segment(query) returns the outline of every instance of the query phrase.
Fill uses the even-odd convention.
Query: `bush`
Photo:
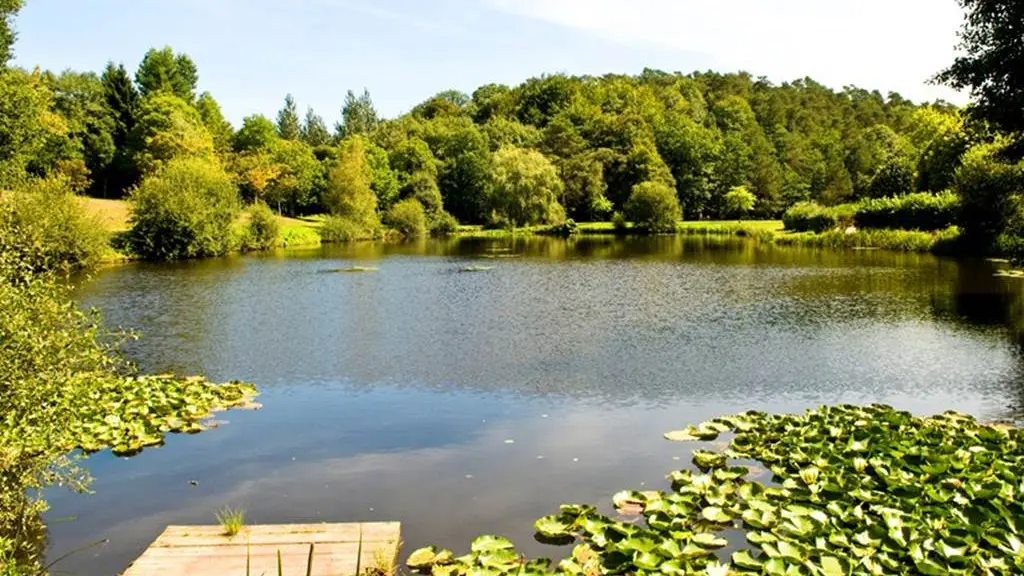
[[[1019,198],[1024,192],[1024,163],[1010,164],[1002,161],[999,156],[1006,144],[998,142],[973,148],[964,155],[963,162],[956,175],[956,191],[961,200],[960,225],[963,230],[965,242],[971,250],[983,252],[992,250],[1000,237],[1006,234],[1018,210]]]
[[[620,232],[625,232],[628,228],[628,224],[625,218],[621,212],[615,211],[612,217],[612,223],[615,231]]]
[[[445,211],[441,211],[430,224],[430,231],[433,236],[447,236],[452,235],[458,232],[459,222],[453,215]]]
[[[741,219],[751,210],[753,209],[756,203],[756,196],[744,186],[733,187],[726,195],[724,199],[729,216],[734,218]]]
[[[0,196],[0,252],[13,255],[24,262],[34,271],[60,270],[66,272],[90,267],[98,263],[107,248],[107,236],[100,221],[87,213],[78,196],[72,193],[68,182],[64,179],[29,180],[15,191]]]
[[[423,205],[417,200],[409,198],[396,203],[386,214],[385,223],[405,237],[417,237],[426,235],[428,228],[426,214]]]
[[[147,178],[130,193],[131,211],[131,246],[136,255],[146,259],[165,260],[221,255],[232,249],[232,225],[238,210],[238,191],[227,173],[215,162],[198,158],[173,159],[162,171]]]
[[[269,250],[277,247],[280,242],[280,226],[276,216],[266,203],[259,201],[249,208],[249,218],[244,243],[244,247],[249,250]]]
[[[959,197],[950,191],[939,194],[919,193],[896,197],[866,200],[858,206],[854,219],[855,225],[859,228],[921,230],[939,230],[947,228],[955,224],[959,215],[960,203]]]
[[[347,218],[339,216],[329,216],[324,219],[320,232],[321,238],[323,243],[347,243],[362,240],[370,240],[374,238],[377,231],[366,227]]]
[[[644,182],[633,187],[632,192],[625,206],[625,215],[637,226],[651,233],[675,232],[682,215],[681,210],[675,190],[661,182]]]
[[[841,228],[845,228],[852,225],[857,205],[845,204],[829,207],[824,207],[812,202],[800,202],[788,209],[783,216],[783,222],[786,230],[797,232],[821,232]]]

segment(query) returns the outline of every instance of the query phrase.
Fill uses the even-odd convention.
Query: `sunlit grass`
[[[216,513],[216,518],[223,530],[223,535],[230,537],[237,535],[245,525],[245,511],[241,509],[233,509],[226,507]]]

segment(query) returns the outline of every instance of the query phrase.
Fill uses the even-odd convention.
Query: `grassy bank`
[[[848,231],[832,230],[821,232],[787,232],[780,220],[751,220],[747,221],[683,221],[678,224],[678,234],[696,236],[736,236],[779,245],[835,249],[882,249],[894,251],[950,253],[960,232],[954,227],[935,232],[877,229]],[[323,222],[323,216],[295,218],[276,216],[280,229],[279,247],[298,247],[319,246],[322,241],[320,230]],[[100,221],[105,230],[115,238],[129,230],[129,209],[126,201],[83,198],[83,202],[89,212]],[[544,234],[550,229],[546,226],[521,227],[514,230],[498,229],[486,229],[478,225],[465,225],[458,228],[458,236],[474,238],[504,238],[514,235],[531,235]],[[612,222],[591,222],[578,224],[577,233],[584,235],[626,235],[636,233],[632,228],[617,229]],[[124,251],[112,247],[105,261],[121,261],[131,259]],[[248,214],[242,213],[235,225],[237,234],[241,236],[248,221]]]
[[[111,237],[111,247],[102,259],[108,263],[132,260],[132,256],[124,249],[123,237],[130,229],[130,211],[128,202],[121,200],[101,199],[84,197],[80,199],[87,212],[98,221],[103,228]],[[321,236],[319,231],[324,217],[314,216],[299,219],[275,215],[280,231],[278,247],[313,247],[321,245]],[[242,212],[233,226],[236,237],[241,238],[244,234],[249,218],[248,213]]]

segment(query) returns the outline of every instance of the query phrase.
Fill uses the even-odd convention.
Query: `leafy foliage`
[[[342,217],[365,229],[375,229],[378,223],[377,210],[377,198],[372,189],[373,174],[367,158],[365,144],[362,138],[356,137],[345,140],[341,143],[338,157],[329,171],[322,201],[326,209],[333,215]]]
[[[397,203],[388,210],[385,219],[385,223],[405,237],[417,237],[426,235],[428,228],[426,214],[422,205],[419,201],[410,198]]]
[[[160,171],[165,164],[177,158],[195,157],[208,159],[214,156],[214,141],[198,112],[192,105],[174,94],[160,91],[142,100],[129,141],[134,154],[134,161],[139,173],[145,176]]]
[[[644,182],[634,187],[629,199],[625,206],[625,217],[633,222],[635,226],[653,233],[674,232],[682,215],[678,200],[673,189],[663,183],[653,182]]]
[[[741,218],[753,209],[757,200],[753,193],[743,186],[738,186],[729,191],[724,198],[728,214],[737,218]]]
[[[642,515],[643,523],[606,517],[588,505],[562,505],[560,513],[539,519],[534,526],[539,536],[560,544],[578,541],[572,553],[552,568],[549,560],[525,561],[510,541],[499,536],[482,536],[473,541],[469,555],[457,557],[449,551],[428,547],[411,553],[408,567],[437,575],[498,574],[765,574],[769,575],[924,574],[1009,574],[1024,571],[1024,548],[1018,536],[1023,516],[1019,472],[1024,456],[1024,432],[1017,429],[979,424],[972,417],[952,412],[924,419],[883,405],[860,407],[842,405],[811,410],[803,415],[771,415],[755,411],[721,418],[666,435],[672,440],[710,442],[725,432],[733,435],[725,451],[694,450],[693,463],[700,472],[685,470],[671,472],[672,491],[623,491],[612,500],[622,516]],[[750,462],[757,462],[771,472],[770,483],[757,480]]]
[[[944,229],[957,224],[960,212],[960,198],[952,192],[946,192],[939,194],[919,193],[889,198],[873,199],[862,202],[857,207],[853,222],[858,228],[938,230]]]
[[[829,207],[825,207],[809,202],[803,202],[795,205],[786,211],[782,219],[786,230],[800,232],[822,232],[839,228],[844,228],[852,224],[857,209],[856,205],[850,204]]]
[[[958,89],[970,89],[974,101],[971,110],[974,115],[993,123],[1003,131],[1011,134],[1024,132],[1024,48],[1020,30],[1024,24],[1024,5],[1015,0],[958,0],[967,13],[960,37],[959,54],[951,66],[937,76],[937,80]]]
[[[266,203],[257,202],[248,209],[249,218],[243,247],[251,250],[268,250],[276,247],[280,240],[280,226],[274,213]]]
[[[492,205],[495,212],[514,226],[529,225],[540,223],[557,224],[564,220],[564,210],[558,201],[563,185],[553,164],[537,151],[508,147],[495,154],[493,162],[493,186]]]
[[[198,158],[185,158],[171,161],[162,171],[146,178],[130,195],[132,229],[130,235],[132,248],[138,256],[149,259],[171,260],[224,254],[232,247],[232,223],[238,211],[238,199],[237,190],[227,173],[215,162]]]
[[[52,178],[44,180],[32,180],[10,193],[0,196],[0,252],[14,256],[32,271],[60,271],[67,272],[88,268],[98,263],[107,248],[107,237],[98,221],[86,213],[77,196],[71,190],[65,179]]]

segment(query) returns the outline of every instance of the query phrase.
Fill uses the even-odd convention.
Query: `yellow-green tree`
[[[513,226],[530,225],[541,223],[556,224],[564,220],[564,209],[558,200],[563,188],[563,184],[554,165],[538,151],[512,147],[506,147],[495,153],[493,161],[493,177],[492,206],[496,214]]]
[[[323,192],[322,203],[330,214],[344,218],[366,228],[376,228],[379,222],[377,214],[377,199],[372,189],[372,171],[367,161],[363,138],[354,137],[340,142],[337,159],[328,171],[327,183]]]

